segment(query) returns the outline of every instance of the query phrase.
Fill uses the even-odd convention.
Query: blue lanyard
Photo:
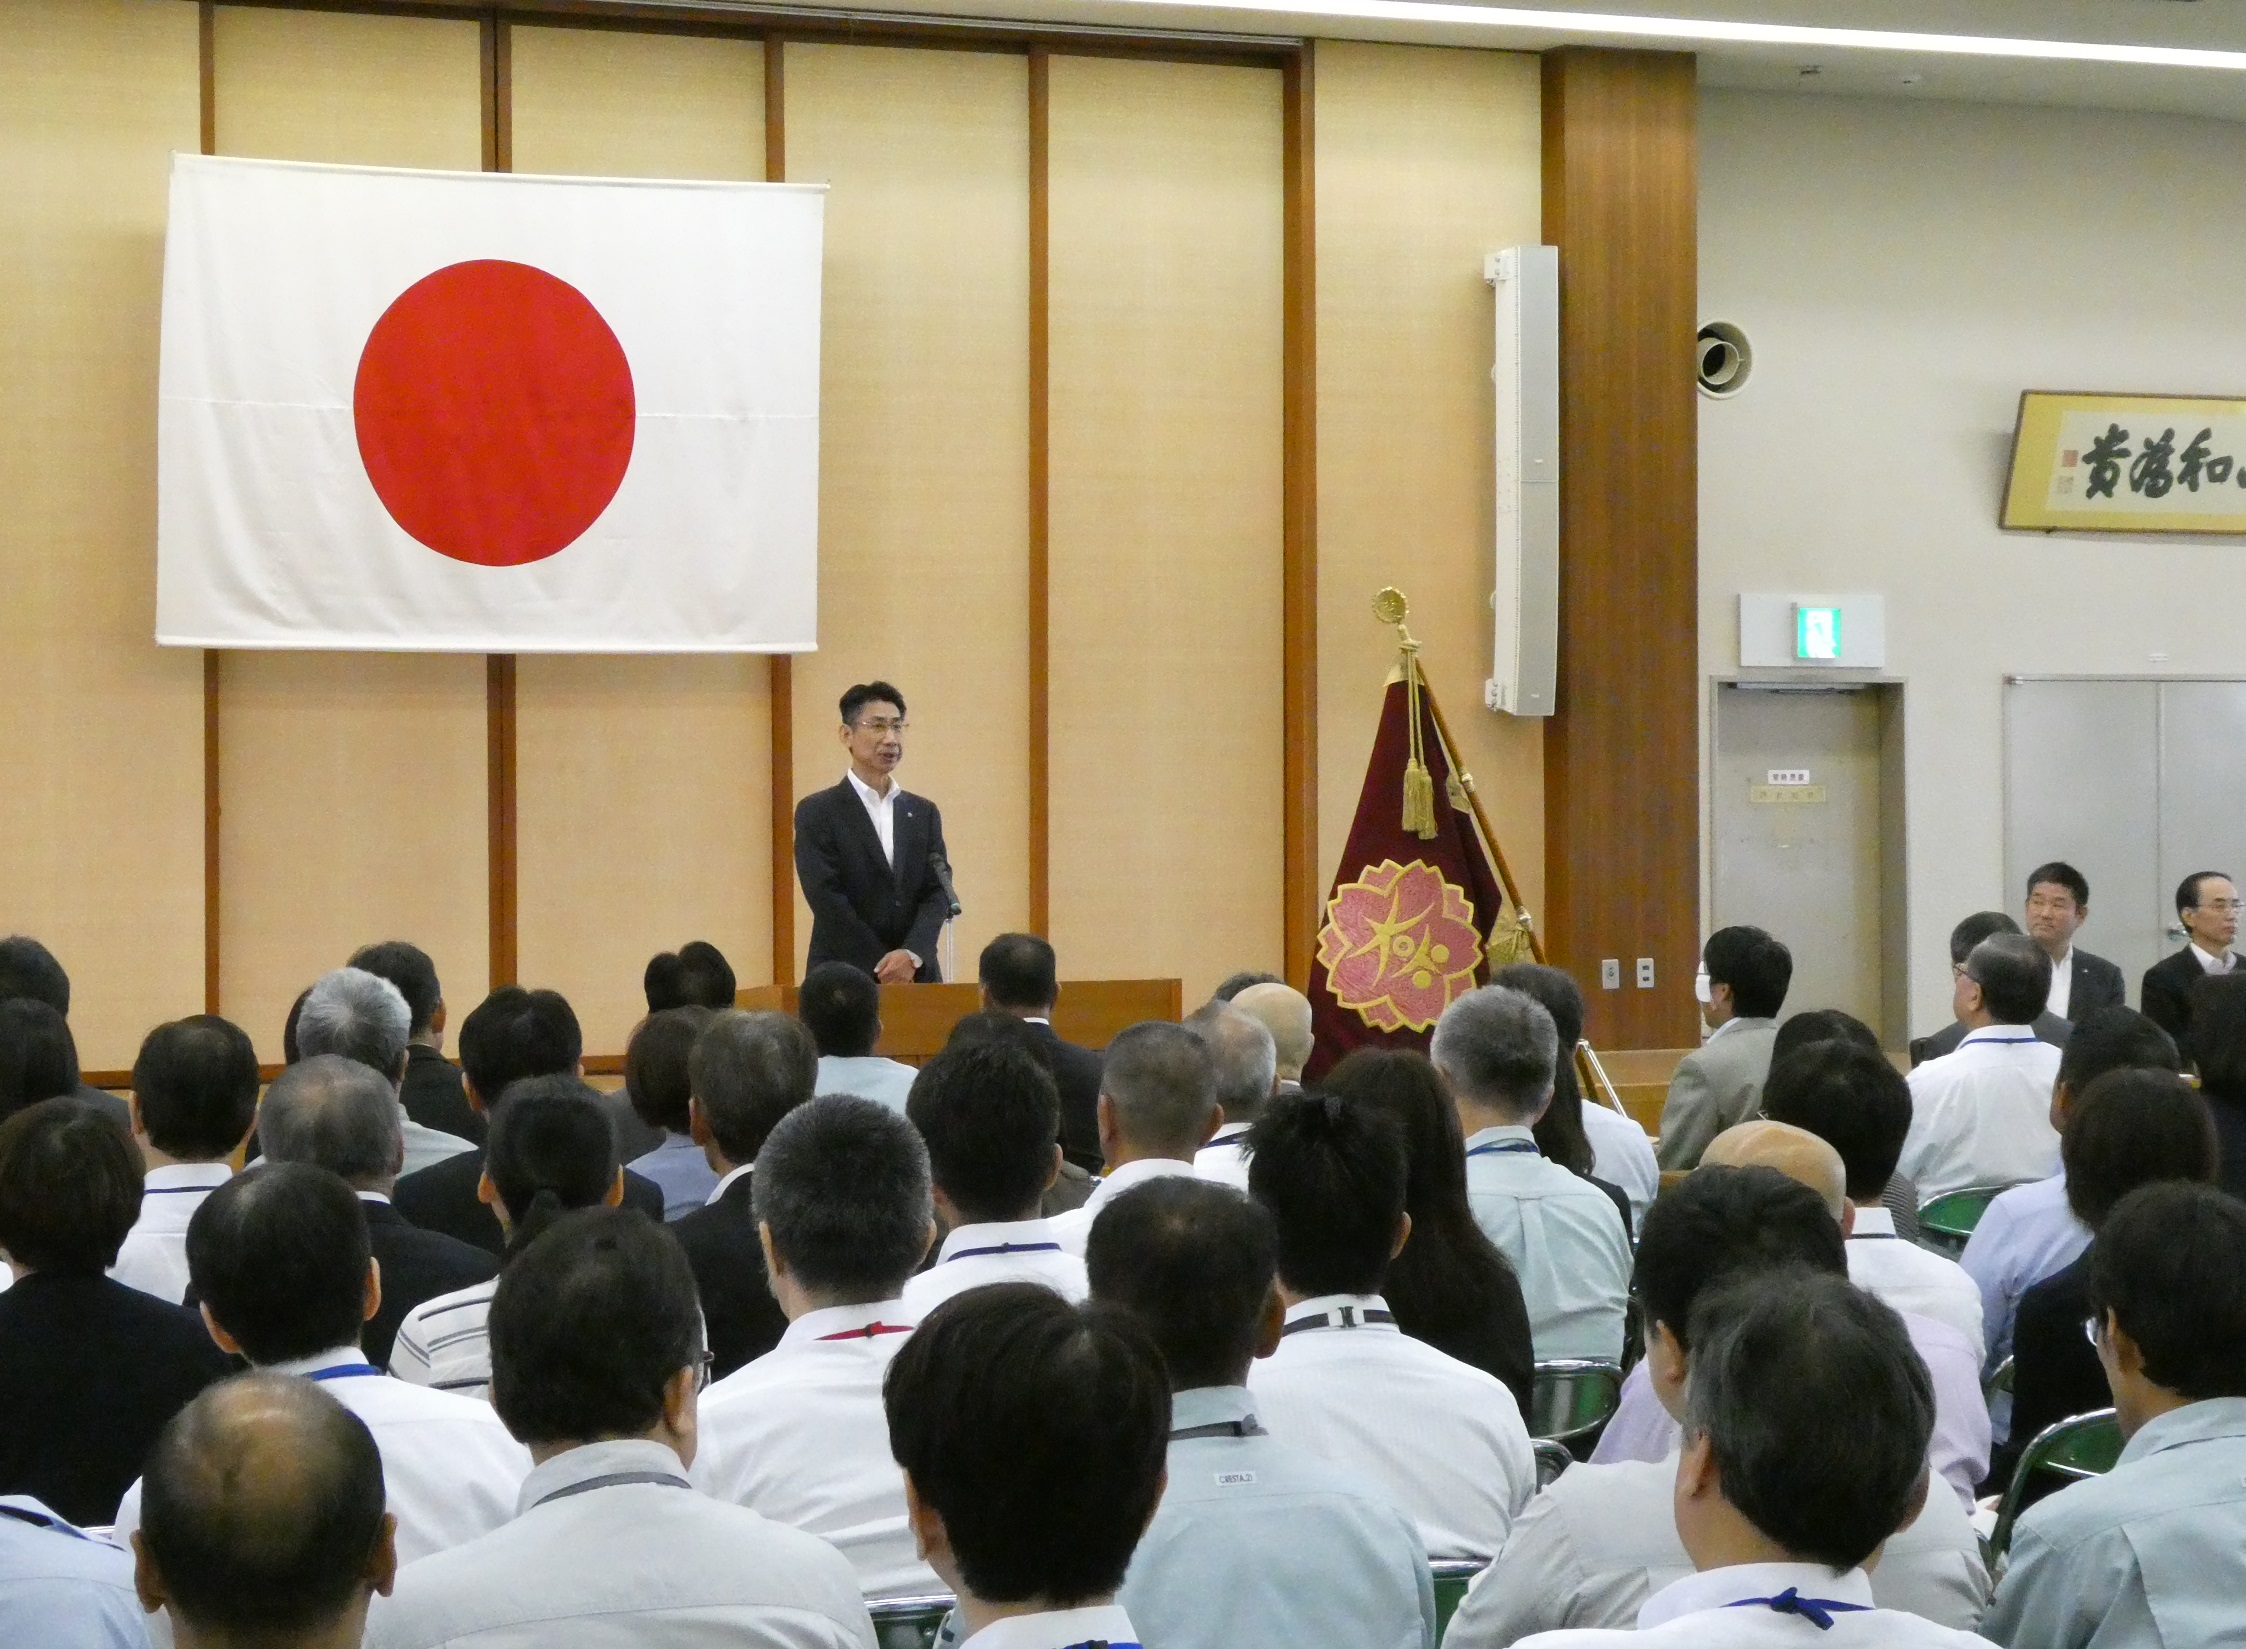
[[[1465,1154],[1470,1157],[1498,1154],[1540,1154],[1539,1148],[1533,1140],[1525,1141],[1490,1142],[1472,1149]]]
[[[370,1364],[362,1363],[338,1365],[308,1373],[305,1377],[313,1381],[322,1382],[355,1377],[381,1377],[383,1372]]]
[[[1822,1631],[1829,1631],[1834,1623],[1833,1614],[1843,1612],[1868,1612],[1869,1606],[1834,1600],[1804,1597],[1791,1587],[1773,1597],[1741,1599],[1726,1607],[1766,1607],[1780,1614],[1795,1614],[1805,1619]]]
[[[1036,1243],[1005,1243],[959,1251],[947,1257],[943,1263],[971,1257],[1037,1252],[1061,1252],[1061,1246],[1058,1242],[1049,1241]]]

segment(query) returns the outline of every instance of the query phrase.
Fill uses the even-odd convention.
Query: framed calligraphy
[[[2246,398],[2225,398],[2029,391],[2022,393],[2000,523],[2006,529],[2246,535]]]

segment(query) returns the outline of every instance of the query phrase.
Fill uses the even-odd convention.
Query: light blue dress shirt
[[[1596,1185],[1541,1157],[1529,1126],[1482,1128],[1466,1141],[1469,1201],[1478,1224],[1511,1263],[1521,1287],[1537,1359],[1620,1360],[1632,1262],[1628,1235],[1612,1201]]]
[[[880,1056],[849,1057],[824,1055],[818,1060],[815,1084],[815,1098],[835,1094],[849,1094],[878,1102],[903,1115],[911,1086],[918,1074],[916,1067]]]
[[[1429,1566],[1413,1523],[1370,1486],[1256,1428],[1255,1398],[1243,1387],[1207,1387],[1178,1392],[1173,1399],[1167,1489],[1117,1596],[1148,1642],[1163,1649],[1295,1649],[1314,1644],[1347,1644],[1352,1649],[1435,1649],[1435,1611]]]
[[[133,1584],[131,1558],[117,1548],[80,1532],[29,1496],[0,1497],[0,1644],[31,1649],[147,1649],[149,1639]]]
[[[1982,1294],[1985,1354],[1991,1369],[2011,1353],[2013,1327],[2019,1301],[2028,1288],[2073,1263],[2087,1248],[2091,1235],[2067,1203],[2063,1172],[2002,1192],[1987,1205],[1959,1260]]]
[[[2114,1470],[2102,1478],[2078,1482],[2032,1506],[2016,1527],[2007,1567],[1980,1634],[2015,1649],[2201,1649],[2246,1643],[2246,1397],[2195,1402],[2149,1421],[2126,1445]]]
[[[719,1175],[711,1168],[701,1147],[684,1135],[667,1132],[662,1144],[626,1164],[627,1168],[656,1184],[664,1195],[664,1219],[671,1222],[705,1206],[718,1185]]]

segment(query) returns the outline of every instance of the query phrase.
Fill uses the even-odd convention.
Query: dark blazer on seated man
[[[752,1201],[753,1171],[739,1173],[713,1203],[683,1216],[668,1226],[685,1250],[696,1279],[712,1358],[711,1377],[717,1380],[776,1347],[788,1322],[770,1289]]]
[[[477,1195],[486,1154],[480,1145],[470,1152],[456,1154],[398,1180],[393,1196],[396,1211],[415,1227],[449,1236],[499,1257],[505,1250],[505,1233],[493,1212]],[[662,1189],[628,1168],[624,1172],[624,1206],[640,1210],[659,1223],[665,1218]]]
[[[885,854],[868,808],[847,776],[835,786],[802,798],[795,811],[795,858],[799,879],[814,916],[806,968],[839,959],[873,973],[884,956],[901,949],[921,959],[916,982],[939,982],[935,944],[951,907],[934,870],[934,860],[946,858],[939,808],[930,800],[899,789],[893,808],[894,865]]]
[[[1954,1021],[1949,1025],[1926,1037],[1912,1040],[1908,1046],[1912,1067],[1957,1051],[1968,1029],[1962,1022]],[[2064,1048],[2072,1029],[2072,1022],[2045,1011],[2038,1014],[2030,1028],[2036,1039],[2056,1047]]]
[[[379,1310],[362,1327],[361,1344],[370,1364],[387,1369],[394,1340],[404,1316],[421,1302],[494,1278],[498,1268],[498,1258],[481,1247],[437,1231],[424,1230],[411,1224],[391,1203],[362,1199],[373,1258],[379,1263],[382,1284]]]

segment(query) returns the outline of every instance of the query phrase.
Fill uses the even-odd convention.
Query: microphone
[[[955,918],[962,914],[963,908],[954,887],[951,868],[943,852],[939,849],[931,851],[929,861],[931,869],[948,903],[950,916]]]

